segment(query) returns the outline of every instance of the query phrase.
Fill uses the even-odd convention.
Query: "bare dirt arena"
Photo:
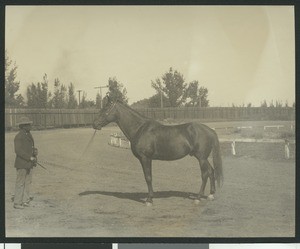
[[[36,146],[39,150],[39,161],[50,171],[48,172],[38,166],[34,170],[32,188],[33,200],[30,207],[23,210],[14,209],[11,199],[14,192],[15,177],[13,140],[16,133],[12,132],[5,134],[5,193],[6,237],[279,237],[293,237],[295,233],[295,160],[266,160],[244,156],[236,157],[223,155],[224,184],[222,188],[217,190],[214,201],[202,200],[197,206],[193,199],[200,189],[201,179],[200,168],[194,156],[171,162],[153,161],[153,184],[155,195],[153,206],[147,207],[144,203],[148,191],[140,163],[132,154],[130,149],[118,148],[108,145],[109,136],[117,127],[109,127],[97,132],[92,144],[83,156],[82,154],[94,132],[91,128],[64,129],[40,131],[32,131]]]

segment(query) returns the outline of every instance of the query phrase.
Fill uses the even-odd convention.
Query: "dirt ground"
[[[108,145],[109,135],[117,128],[107,127],[97,133],[91,145],[83,156],[83,152],[94,132],[91,128],[63,129],[32,132],[39,151],[39,160],[50,172],[36,166],[34,173],[32,187],[33,200],[30,207],[23,210],[14,209],[11,199],[14,192],[15,178],[13,140],[15,132],[5,133],[5,197],[6,237],[279,237],[293,237],[295,233],[295,160],[264,160],[259,158],[223,156],[224,182],[223,187],[217,190],[214,201],[202,200],[197,206],[192,198],[199,191],[201,182],[200,170],[196,158],[190,157],[171,162],[153,161],[153,185],[155,193],[154,205],[148,208],[144,203],[148,191],[140,165],[129,149],[116,148]]]

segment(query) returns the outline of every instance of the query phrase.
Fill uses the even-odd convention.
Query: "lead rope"
[[[95,129],[94,133],[89,142],[84,150],[82,154],[82,156],[84,156],[86,152],[92,143],[96,134],[97,130]]]
[[[44,160],[40,160],[39,158],[38,162],[40,162],[40,163],[49,165],[60,168],[70,169],[72,169],[64,165],[51,162]],[[93,141],[97,130],[95,130],[95,131],[89,142],[86,147],[82,154],[82,156],[84,155],[92,143]]]

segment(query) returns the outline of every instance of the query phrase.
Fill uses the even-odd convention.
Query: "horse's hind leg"
[[[208,167],[206,166],[208,166],[205,161],[207,160],[204,160],[196,158],[198,159],[201,171],[202,182],[201,184],[200,191],[198,195],[198,199],[201,199],[199,198],[204,197],[204,193],[208,178],[209,174],[208,171]]]
[[[207,166],[208,164],[208,168],[210,183],[210,195],[208,197],[209,200],[213,200],[214,198],[213,194],[214,195],[216,191],[215,182],[215,176],[214,169],[211,165],[208,160],[206,160]]]
[[[146,157],[143,157],[139,159],[142,165],[143,170],[145,179],[147,184],[148,190],[148,196],[146,201],[146,205],[152,205],[153,201],[152,199],[154,194],[153,192],[152,181],[152,160]]]
[[[199,162],[200,167],[201,171],[202,183],[200,189],[199,196],[198,194],[198,199],[205,196],[204,193],[208,178],[210,178],[210,194],[208,197],[208,199],[213,199],[213,195],[215,192],[215,183],[214,170],[210,164],[207,159],[204,159],[200,158],[200,156],[195,155]]]

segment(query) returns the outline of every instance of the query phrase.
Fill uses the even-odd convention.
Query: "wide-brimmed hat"
[[[19,119],[19,123],[18,121],[17,125],[21,125],[32,124],[33,122],[27,117],[22,117]]]

